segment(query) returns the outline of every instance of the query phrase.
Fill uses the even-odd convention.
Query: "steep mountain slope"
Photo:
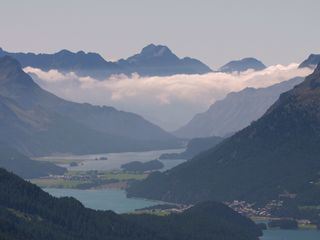
[[[25,67],[29,66],[47,71],[51,69],[56,69],[63,72],[68,72],[72,71],[81,76],[91,76],[100,79],[106,78],[113,74],[121,74],[119,73],[130,75],[133,73],[137,73],[143,76],[165,76],[177,74],[199,74],[211,72],[210,68],[198,60],[188,57],[181,59],[171,52],[169,48],[165,46],[151,44],[143,48],[140,53],[126,59],[122,59],[116,62],[107,61],[98,54],[96,53],[86,53],[82,51],[74,53],[67,50],[62,50],[56,53],[50,54],[18,53],[7,52],[0,48],[0,57],[8,55],[18,60],[24,68]]]
[[[320,175],[320,163],[319,159],[320,153],[320,64],[315,71],[300,84],[293,89],[281,95],[278,101],[260,119],[215,147],[199,155],[190,161],[162,174],[158,173],[150,176],[144,181],[139,184],[133,185],[129,191],[129,195],[180,202],[196,202],[211,199],[222,201],[228,201],[236,199],[241,199],[254,202],[259,201],[264,201],[278,198],[279,194],[285,192],[296,193],[298,198],[305,195],[311,197],[314,202],[320,203],[319,187]]]
[[[23,178],[29,179],[32,178],[36,178],[51,175],[60,175],[66,172],[67,169],[57,166],[51,163],[41,162],[36,161],[32,160],[15,150],[0,143],[0,167],[5,169],[18,175]]]
[[[219,143],[223,141],[222,137],[211,136],[213,137],[201,138],[195,138],[190,140],[187,145],[186,150],[180,153],[170,153],[162,154],[159,159],[190,159],[197,155],[198,154],[211,148],[219,144]]]
[[[198,239],[213,239],[238,240],[256,240],[261,233],[255,224],[250,220],[238,214],[222,204],[210,202],[196,206],[179,215],[172,215],[160,218],[153,216],[124,216],[118,215],[110,211],[97,211],[85,208],[81,203],[74,199],[65,197],[58,199],[51,196],[36,186],[24,181],[18,177],[0,168],[0,239],[11,240],[41,240],[45,239],[58,240],[93,239],[98,240],[103,239],[124,240],[128,239],[133,240],[156,239],[154,240],[196,239],[192,237],[197,235]],[[144,217],[148,217],[148,225],[144,224]],[[187,236],[184,226],[189,223]],[[171,224],[169,229],[167,229],[167,224],[169,220]]]
[[[298,66],[300,67],[298,68],[306,68],[304,67],[312,68],[312,69],[316,67],[320,62],[320,54],[312,54]]]
[[[0,115],[1,124],[0,129],[4,133],[0,135],[0,140],[12,146],[16,147],[25,154],[34,155],[53,153],[58,152],[87,153],[113,151],[128,151],[147,150],[160,148],[175,147],[179,146],[176,138],[139,116],[135,114],[119,111],[111,107],[103,107],[93,106],[89,104],[79,104],[63,100],[50,93],[45,91],[38,86],[27,74],[23,72],[18,62],[9,57],[4,57],[0,59],[0,105],[2,112]]]
[[[131,140],[106,134],[87,128],[83,125],[66,117],[50,111],[36,105],[27,107],[20,105],[8,98],[0,97],[0,141],[16,149],[29,156],[45,155],[55,153],[67,153],[82,154],[99,152],[118,151],[129,151],[139,149],[139,144]]]
[[[257,89],[251,88],[247,88],[239,92],[234,92],[227,95],[224,99],[213,104],[206,112],[198,114],[186,125],[174,132],[175,135],[180,137],[189,138],[215,136],[225,136],[238,131],[249,125],[253,121],[261,117],[266,111],[278,98],[280,94],[291,89],[296,85],[302,82],[304,78],[297,78],[299,77],[265,88]]]
[[[130,57],[126,60],[122,59],[118,61],[119,65],[130,73],[136,72],[140,75],[155,76],[164,76],[178,74],[201,74],[213,71],[207,66],[198,60],[186,57],[182,59],[179,58],[166,46],[151,44],[142,49],[140,53]]]
[[[230,62],[226,64],[219,68],[219,71],[228,73],[235,72],[242,72],[247,70],[252,69],[256,71],[262,70],[266,68],[266,66],[260,61],[254,58],[242,58],[244,59],[231,61]]]

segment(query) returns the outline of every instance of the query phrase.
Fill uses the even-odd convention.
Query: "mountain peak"
[[[74,54],[72,52],[66,49],[63,49],[61,50],[55,54],[63,55],[67,55]]]
[[[22,67],[20,63],[15,59],[10,56],[3,56],[5,57],[0,57],[0,85],[3,86],[12,86],[12,90],[15,92],[19,91],[23,88],[18,88],[16,87],[17,85],[22,86],[29,88],[31,88],[37,86],[33,81],[32,78],[27,75],[22,69]],[[2,92],[1,91],[5,91],[4,88],[0,90],[0,94]],[[9,93],[8,90],[7,93]]]
[[[167,55],[174,55],[170,49],[166,46],[162,45],[149,44],[149,45],[143,48],[140,54],[145,56],[154,57],[161,57]]]
[[[231,61],[224,65],[219,69],[219,71],[224,72],[242,72],[247,70],[252,69],[256,71],[262,70],[266,68],[266,67],[262,62],[255,58],[251,57],[246,57],[248,58],[245,58],[238,60]]]

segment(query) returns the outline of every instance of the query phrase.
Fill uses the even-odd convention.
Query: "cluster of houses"
[[[229,206],[231,208],[239,213],[248,217],[271,217],[271,211],[276,208],[281,207],[284,201],[274,200],[271,201],[263,207],[255,208],[253,203],[248,203],[245,201],[234,200],[233,202],[226,202],[225,204]]]

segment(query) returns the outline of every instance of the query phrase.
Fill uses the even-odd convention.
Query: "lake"
[[[186,149],[170,149],[168,150],[151,151],[143,152],[136,152],[114,153],[97,154],[85,155],[80,155],[58,156],[53,156],[43,157],[39,159],[41,160],[58,162],[62,162],[65,160],[72,161],[80,163],[78,166],[70,167],[69,164],[58,164],[61,166],[68,168],[68,170],[77,171],[99,170],[103,171],[112,170],[120,170],[121,165],[133,161],[139,161],[144,162],[152,160],[159,158],[161,154],[166,153],[180,153]],[[186,161],[185,159],[169,159],[167,160],[159,160],[164,164],[164,168],[160,171],[164,171],[174,167]],[[102,157],[107,157],[107,160],[94,160]]]
[[[114,189],[90,190],[65,189],[60,189],[48,188],[46,189],[42,189],[54,196],[57,197],[69,196],[77,199],[86,207],[98,210],[111,210],[117,213],[122,213],[133,212],[134,210],[159,204],[164,203],[162,202],[143,199],[127,198],[124,190]]]
[[[134,210],[159,204],[163,202],[142,199],[128,198],[127,199],[125,191],[117,189],[77,190],[79,189],[64,189],[46,188],[45,191],[56,197],[69,196],[76,198],[86,207],[99,210],[111,210],[120,213],[132,212]],[[121,165],[133,161],[138,161],[145,162],[159,158],[162,153],[178,153],[183,151],[186,149],[171,149],[169,150],[141,152],[110,153],[103,154],[81,155],[57,156],[53,156],[43,157],[42,160],[51,161],[62,161],[66,160],[70,161],[81,162],[81,165],[74,167],[70,167],[69,164],[59,164],[62,166],[66,167],[70,170],[75,171],[102,170],[106,171],[111,170],[120,170]],[[166,160],[161,160],[165,167],[160,171],[164,171],[174,167],[186,161],[185,159],[170,159]],[[107,160],[96,160],[102,157],[107,157]]]
[[[320,240],[320,231],[314,230],[285,230],[275,229],[273,230],[268,230],[264,231],[264,236],[260,238],[262,239],[260,240]]]

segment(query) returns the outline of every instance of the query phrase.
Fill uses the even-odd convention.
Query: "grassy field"
[[[113,171],[111,172],[104,172],[101,174],[101,178],[104,179],[109,179],[107,180],[113,179],[121,181],[134,180],[141,180],[145,179],[148,175],[149,174],[141,173],[128,173],[120,171]]]
[[[313,224],[300,224],[298,225],[299,229],[310,230],[316,230],[317,229],[317,225]]]
[[[88,184],[91,182],[89,181],[71,180],[60,179],[46,178],[42,178],[40,179],[32,179],[31,182],[32,183],[37,185],[42,188],[67,188],[76,189],[81,188],[80,186],[84,184]]]

